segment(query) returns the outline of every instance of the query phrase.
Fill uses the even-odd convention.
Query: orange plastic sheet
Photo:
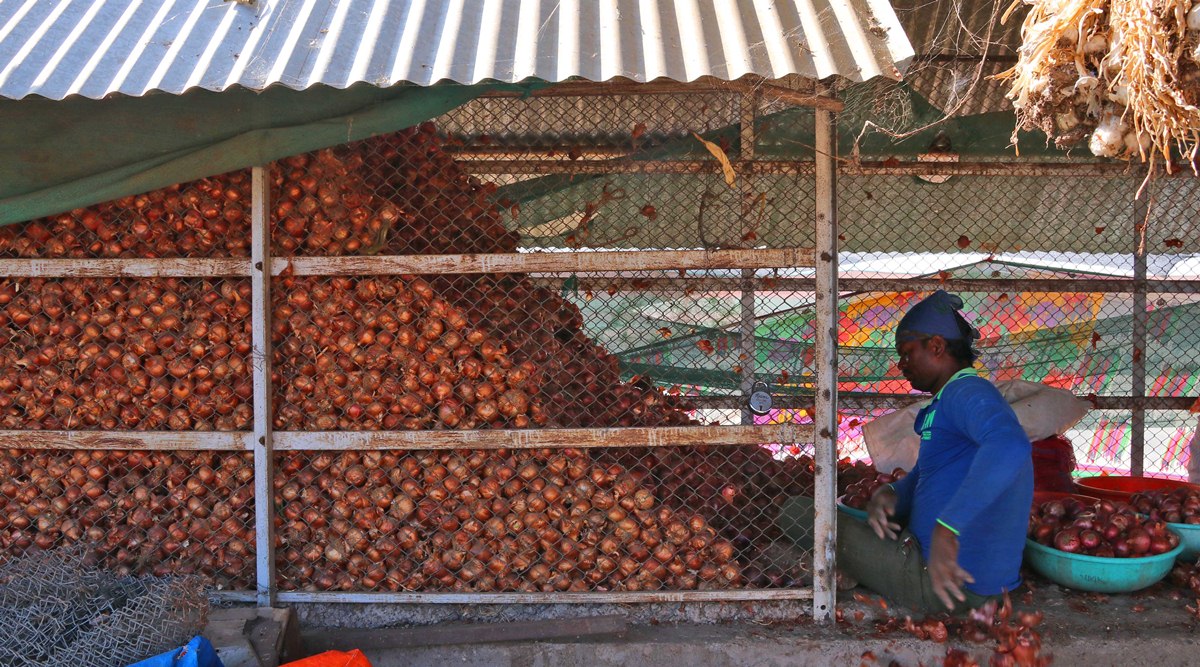
[[[280,667],[373,667],[368,659],[360,650],[355,649],[347,652],[339,651],[329,651],[296,661],[287,663]]]

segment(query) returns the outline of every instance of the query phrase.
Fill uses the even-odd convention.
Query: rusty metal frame
[[[1192,397],[1150,396],[1143,397],[1106,395],[1080,397],[1088,401],[1094,409],[1111,410],[1134,410],[1140,408],[1147,410],[1187,410],[1196,400]],[[881,394],[862,392],[839,392],[838,397],[839,408],[870,409],[900,407],[926,400],[927,396],[920,394]],[[698,408],[715,409],[735,409],[744,404],[744,399],[738,396],[699,396],[686,399]],[[815,401],[813,396],[774,396],[772,401],[775,408],[813,409]]]
[[[667,174],[721,174],[721,164],[711,160],[636,160],[632,151],[617,154],[613,159],[570,159],[565,155],[560,158],[552,157],[548,149],[532,149],[531,157],[522,157],[524,150],[519,148],[500,148],[486,150],[465,150],[458,154],[465,169],[474,174],[512,174],[533,175],[566,174],[588,175],[656,173]],[[1140,180],[1145,175],[1125,163],[1083,163],[939,162],[862,161],[858,162],[840,161],[837,170],[838,174],[848,176],[896,176],[937,175],[1007,177],[1019,176],[1040,177],[1103,178],[1125,177]],[[782,160],[758,159],[753,161],[733,161],[734,172],[750,175],[815,175],[817,163]],[[1193,177],[1190,171],[1177,169],[1170,174],[1161,174],[1163,178]]]
[[[534,95],[586,95],[706,93],[760,94],[817,108],[817,159],[813,162],[763,160],[753,155],[733,163],[737,174],[780,174],[813,176],[817,183],[817,249],[622,252],[320,258],[291,258],[271,264],[264,253],[251,258],[113,259],[0,259],[0,275],[16,277],[250,277],[266,285],[266,277],[290,270],[297,275],[506,272],[541,274],[634,270],[816,268],[814,278],[669,278],[583,277],[579,289],[661,290],[666,291],[803,289],[817,293],[819,369],[836,369],[836,298],[839,291],[921,290],[942,287],[964,290],[1014,290],[1032,287],[1043,291],[1133,293],[1144,302],[1146,294],[1200,292],[1200,281],[1146,280],[1144,269],[1131,279],[933,279],[839,278],[837,271],[836,176],[952,175],[993,177],[1040,176],[1083,178],[1141,177],[1132,166],[1122,163],[929,163],[838,160],[832,142],[833,115],[842,104],[826,90],[814,95],[759,85],[749,87],[640,84],[607,86],[564,84]],[[478,447],[575,447],[672,444],[699,439],[740,444],[765,442],[814,442],[816,449],[814,587],[794,589],[599,593],[378,593],[278,591],[276,578],[259,567],[257,591],[219,591],[213,596],[224,600],[258,602],[433,603],[612,603],[777,600],[813,600],[813,617],[824,621],[832,617],[835,528],[833,502],[836,486],[836,429],[830,429],[839,403],[845,407],[890,406],[923,398],[917,395],[837,395],[835,375],[818,372],[816,397],[775,397],[779,407],[813,407],[818,419],[816,427],[793,425],[624,429],[556,429],[509,431],[446,431],[423,437],[413,433],[353,432],[319,433],[271,432],[269,420],[251,432],[144,432],[2,431],[0,441],[2,447],[74,449],[202,449],[256,452],[256,470],[272,467],[272,450]],[[627,151],[598,149],[586,155],[617,159],[565,160],[544,149],[463,149],[455,154],[467,170],[479,174],[719,173],[720,165],[711,160],[631,160]],[[1088,397],[1097,409],[1187,409],[1189,398],[1134,396]],[[743,407],[742,397],[701,397],[694,402],[704,407]],[[269,314],[267,291],[255,300],[255,327]],[[255,363],[256,408],[260,404],[259,375],[269,379],[268,365]],[[266,211],[265,188],[255,187],[252,205]],[[270,508],[270,480],[257,501]],[[254,231],[266,230],[265,213]],[[262,384],[262,397],[269,396],[269,384]],[[556,278],[534,277],[551,284]]]
[[[680,602],[708,602],[806,600],[812,597],[812,588],[792,588],[788,589],[746,589],[698,591],[666,591],[515,593],[406,593],[398,592],[360,593],[328,591],[282,591],[278,595],[280,602],[393,603],[482,604],[614,604]]]
[[[1136,287],[1132,299],[1133,317],[1130,343],[1132,348],[1131,363],[1131,394],[1144,397],[1146,388],[1146,365],[1144,356],[1147,340],[1148,319],[1146,282],[1147,270],[1147,254],[1145,240],[1146,227],[1149,222],[1149,202],[1144,198],[1134,201],[1131,212],[1131,231],[1134,238],[1133,267],[1133,277]],[[1145,454],[1145,405],[1136,405],[1131,409],[1130,438],[1130,475],[1142,476],[1144,472]]]
[[[972,292],[1017,292],[1032,288],[1042,292],[1057,293],[1088,292],[1114,294],[1132,294],[1143,288],[1147,295],[1181,293],[1200,293],[1200,280],[1190,280],[1109,278],[1055,278],[1037,279],[1023,278],[969,279],[955,278],[952,273],[944,278],[859,278],[838,276],[839,293],[866,292],[925,291],[937,289]],[[583,292],[590,291],[597,294],[609,292],[642,292],[662,294],[691,294],[705,292],[737,292],[746,286],[745,278],[697,277],[681,281],[678,277],[578,276],[573,283],[573,288]],[[749,288],[758,291],[815,291],[815,278],[781,278],[757,277],[751,279]],[[535,284],[556,290],[562,289],[564,278],[536,277],[531,279]]]
[[[739,300],[740,316],[739,336],[741,365],[740,390],[742,397],[749,397],[754,390],[757,360],[755,331],[757,323],[755,308],[754,269],[744,267],[741,271],[741,280]],[[741,160],[753,160],[755,156],[756,134],[756,120],[759,102],[758,93],[751,91],[740,96],[741,115],[740,122]],[[740,411],[741,424],[754,424],[754,416],[746,400]],[[754,231],[744,218],[740,238],[751,238]],[[742,179],[739,183],[743,196],[752,195],[747,179]]]

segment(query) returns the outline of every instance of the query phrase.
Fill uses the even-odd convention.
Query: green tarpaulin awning
[[[524,90],[529,87],[503,84],[467,86],[452,84],[427,87],[404,86],[384,89],[362,83],[344,90],[320,86],[299,91],[277,86],[261,92],[235,89],[218,93],[196,89],[181,95],[156,94],[98,100],[72,98],[60,101],[40,99],[0,100],[0,225],[18,222],[268,162],[293,155],[405,128],[438,116],[491,90]]]

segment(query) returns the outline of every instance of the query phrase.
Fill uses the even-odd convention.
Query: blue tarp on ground
[[[211,643],[202,636],[196,636],[187,645],[134,664],[128,667],[224,667]]]

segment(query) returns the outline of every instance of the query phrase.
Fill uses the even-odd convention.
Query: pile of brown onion
[[[1049,500],[1034,508],[1031,513],[1028,536],[1039,543],[1066,552],[1111,558],[1142,557],[1165,553],[1178,546],[1180,537],[1168,529],[1166,522],[1143,517],[1127,504],[1103,500],[1088,506],[1073,497],[1060,500]]]
[[[552,291],[534,287],[525,275],[394,276],[314,278],[285,275],[275,282],[272,340],[275,347],[276,428],[291,430],[654,426],[690,424],[684,404],[647,383],[622,382],[616,358],[585,336],[579,309]],[[487,186],[470,177],[442,150],[432,124],[401,133],[283,160],[276,171],[275,245],[280,253],[316,255],[497,252],[515,252],[518,238],[505,230]]]
[[[290,452],[282,455],[275,480],[281,587],[288,589],[337,590],[553,591],[699,589],[737,586],[743,581],[733,548],[701,516],[664,507],[636,475],[621,468],[596,465],[581,449],[435,452]]]
[[[206,430],[228,431],[251,428],[252,377],[250,366],[250,282],[243,280],[156,278],[133,280],[79,278],[0,280],[0,326],[9,332],[0,352],[0,429]]]
[[[1169,492],[1153,491],[1135,493],[1130,496],[1129,503],[1138,513],[1146,515],[1151,519],[1164,521],[1169,523],[1200,524],[1200,490],[1189,488],[1179,488]]]
[[[0,257],[82,258],[114,257],[248,257],[250,241],[250,175],[248,171],[238,171],[123,198],[18,225],[0,226]]]
[[[972,644],[989,644],[993,647],[986,664],[993,667],[1046,667],[1053,663],[1053,656],[1044,651],[1041,627],[1045,617],[1041,610],[1019,610],[1014,612],[1010,597],[1006,592],[1000,600],[991,599],[979,608],[970,610],[963,619],[938,615],[919,620],[886,613],[887,606],[881,597],[877,603],[866,596],[856,593],[855,600],[869,604],[878,604],[884,611],[882,618],[876,619],[876,637],[892,632],[904,632],[920,640],[943,644],[954,636]],[[946,667],[981,667],[983,658],[968,648],[948,647],[942,663]],[[863,665],[875,661],[873,653],[868,657],[864,654]],[[838,622],[846,620],[840,607],[837,612]],[[863,612],[859,611],[854,615],[861,620]]]
[[[873,478],[866,477],[847,485],[843,494],[840,498],[843,504],[852,508],[865,510],[870,498],[879,487],[896,481],[906,476],[906,471],[900,468],[896,468],[890,473],[879,473]]]
[[[275,428],[290,430],[418,430],[434,428],[524,428],[549,422],[541,407],[538,366],[528,360],[517,363],[491,329],[475,326],[460,309],[437,295],[428,282],[420,278],[382,277],[335,277],[330,279],[286,278],[277,294],[272,329],[274,353],[273,379],[277,398]]]
[[[83,542],[91,545],[100,565],[121,574],[203,574],[224,588],[252,588],[254,573],[254,523],[253,456],[245,452],[48,451],[4,450],[0,452],[0,549],[6,554],[19,554],[29,548],[46,549]]]
[[[742,583],[734,547],[701,515],[663,497],[684,495],[678,483],[664,489],[648,471],[573,451],[448,454],[389,452],[284,454],[276,481],[281,569],[290,588],[414,590],[635,590],[720,587]],[[519,275],[298,278],[285,273],[273,283],[274,425],[285,431],[690,424],[684,404],[645,381],[623,382],[615,358],[583,335],[579,308]],[[4,428],[191,430],[243,430],[250,427],[249,284],[241,280],[72,278],[5,281],[0,286],[0,320],[15,334],[2,353],[8,378],[0,378],[0,416]],[[249,468],[181,454],[147,454],[135,464],[123,453],[89,452],[88,479],[77,485],[40,484],[60,453],[14,451],[0,548],[16,551],[90,539],[106,562],[135,571],[204,572],[234,585],[248,585],[253,541]],[[441,150],[431,125],[384,138],[283,160],[272,171],[275,253],[322,255],[514,251],[517,237],[505,230],[484,186],[468,176]],[[246,256],[248,178],[236,172],[5,229],[0,254],[51,257]],[[765,480],[748,482],[745,495],[764,516],[779,490],[805,485],[756,449],[744,464],[768,471]],[[243,461],[242,454],[220,454],[217,459]],[[699,447],[691,455],[716,460]]]

